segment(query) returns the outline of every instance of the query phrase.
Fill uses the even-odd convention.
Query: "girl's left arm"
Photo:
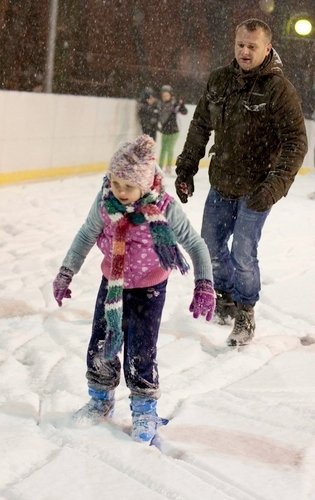
[[[168,207],[165,214],[167,219],[175,234],[177,240],[189,255],[193,263],[195,280],[208,280],[213,282],[212,266],[208,249],[203,239],[192,226],[188,218],[179,203],[173,200]]]
[[[74,274],[78,273],[86,257],[96,242],[103,229],[104,225],[100,212],[100,203],[102,194],[100,192],[97,196],[90,210],[86,220],[77,233],[63,261],[62,266],[73,271]]]

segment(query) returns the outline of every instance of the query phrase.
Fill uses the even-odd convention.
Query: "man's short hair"
[[[255,31],[260,28],[263,30],[269,43],[271,42],[272,38],[272,33],[270,28],[268,24],[263,21],[259,19],[253,18],[251,18],[240,23],[236,28],[236,33],[241,27],[245,27],[247,31]]]

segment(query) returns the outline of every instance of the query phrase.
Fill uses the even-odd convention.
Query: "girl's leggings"
[[[162,134],[162,141],[159,162],[160,167],[162,168],[165,166],[171,166],[173,162],[175,145],[179,135],[178,131],[177,133],[171,134]]]
[[[123,293],[123,321],[124,341],[123,366],[126,383],[132,395],[147,396],[155,399],[159,398],[159,378],[156,358],[157,350],[157,342],[163,307],[164,308],[167,280],[157,285],[147,288],[125,289]],[[87,371],[86,375],[89,388],[96,390],[111,390],[116,388],[120,381],[121,364],[118,355],[112,361],[105,361],[103,353],[106,324],[104,317],[104,304],[107,293],[108,281],[103,277],[97,297],[92,329],[92,334],[88,348],[87,357]]]

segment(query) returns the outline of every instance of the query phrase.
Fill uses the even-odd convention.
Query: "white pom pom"
[[[148,135],[145,134],[138,136],[134,143],[134,150],[135,154],[139,157],[144,157],[148,155],[152,155],[155,147],[155,141]]]

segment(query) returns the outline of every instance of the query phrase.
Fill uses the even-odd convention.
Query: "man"
[[[260,274],[257,256],[257,250],[263,226],[272,206],[287,193],[302,163],[307,150],[307,141],[304,121],[298,97],[293,86],[283,75],[281,62],[271,43],[272,35],[268,25],[257,19],[249,19],[237,26],[235,40],[235,58],[230,65],[216,69],[210,75],[206,89],[199,102],[191,122],[183,152],[177,159],[177,178],[175,183],[178,196],[184,204],[194,192],[193,176],[197,173],[199,161],[204,155],[211,131],[215,132],[214,144],[210,151],[212,155],[209,169],[210,191],[205,205],[202,229],[202,235],[206,242],[213,262],[214,282],[217,294],[217,306],[216,313],[221,323],[225,323],[229,317],[235,318],[234,327],[227,341],[228,345],[245,345],[253,338],[255,329],[254,307],[259,298],[260,284]],[[227,242],[233,234],[231,250]]]

